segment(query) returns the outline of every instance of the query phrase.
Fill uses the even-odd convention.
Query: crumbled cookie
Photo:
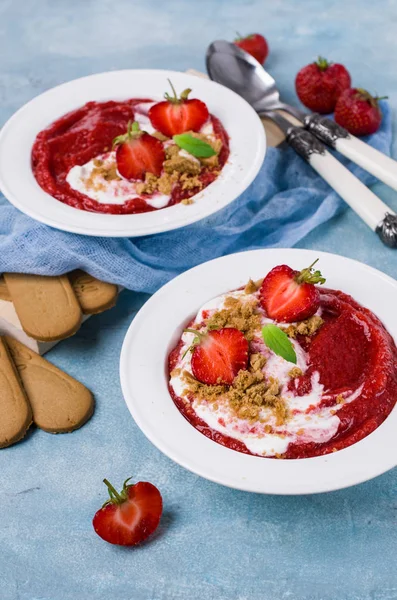
[[[179,155],[180,148],[175,144],[171,144],[165,148],[165,152],[166,158],[170,160],[171,159]]]
[[[176,184],[178,180],[179,174],[175,172],[171,174],[163,173],[158,180],[158,184],[157,187],[159,192],[166,195],[171,195],[174,184]]]
[[[301,369],[297,367],[293,367],[289,372],[288,374],[290,378],[294,379],[295,378],[302,376],[303,373]]]
[[[261,325],[260,315],[256,313],[256,309],[258,302],[255,298],[243,301],[239,298],[235,298],[231,296],[225,299],[224,308],[213,313],[206,321],[206,325],[209,330],[214,329],[219,329],[225,327],[233,327],[243,332],[247,340],[250,341],[254,338],[256,332],[260,329]]]
[[[180,185],[181,183],[182,190],[188,190],[197,189],[195,188],[201,189],[203,185],[202,182],[198,176],[190,176],[186,173],[182,173],[179,179]]]
[[[253,354],[250,358],[250,365],[249,370],[240,370],[230,387],[222,384],[214,385],[209,385],[199,382],[188,372],[184,370],[183,379],[187,386],[184,394],[193,393],[198,401],[205,401],[217,404],[221,401],[225,401],[237,417],[251,421],[262,421],[261,412],[264,407],[269,408],[275,417],[277,425],[282,425],[288,417],[285,400],[280,395],[280,383],[272,377],[266,378],[262,370],[266,360],[259,354]]]
[[[89,177],[85,181],[87,188],[97,191],[104,190],[105,186],[101,180],[109,181],[116,180],[121,180],[121,178],[118,174],[117,169],[117,163],[112,163],[109,165],[105,165],[104,161],[100,159],[94,159],[93,163],[94,167]]]
[[[266,363],[267,361],[266,357],[259,353],[254,353],[250,355],[249,363],[250,361],[250,367],[252,371],[261,371]]]
[[[163,163],[163,168],[165,172],[171,174],[175,172],[187,174],[192,175],[197,175],[200,173],[201,169],[200,163],[190,159],[184,156],[178,154],[167,160]]]
[[[284,331],[289,337],[294,338],[299,334],[305,336],[310,336],[314,335],[323,324],[324,322],[320,316],[314,315],[308,319],[302,321],[295,324],[292,324],[285,328],[283,328]]]
[[[179,173],[175,172],[171,174],[163,173],[160,177],[156,177],[153,173],[145,173],[145,181],[136,185],[136,190],[138,194],[146,194],[150,195],[158,191],[159,192],[166,195],[170,195],[172,191],[173,185],[178,181],[179,177]]]
[[[159,141],[164,142],[168,140],[169,139],[167,136],[163,134],[159,131],[156,131],[151,134],[151,135],[159,140]]]
[[[245,294],[249,295],[255,293],[257,290],[258,289],[256,284],[251,278],[246,285],[244,289]]]

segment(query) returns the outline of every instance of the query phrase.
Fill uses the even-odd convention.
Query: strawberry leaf
[[[262,336],[265,343],[275,354],[280,356],[289,362],[296,364],[297,360],[296,354],[292,344],[286,333],[274,324],[267,324],[262,329]]]
[[[184,133],[185,134],[174,135],[173,138],[174,142],[182,149],[188,152],[194,156],[200,158],[207,158],[216,155],[215,151],[210,144],[207,143],[198,138],[194,137],[190,134]]]

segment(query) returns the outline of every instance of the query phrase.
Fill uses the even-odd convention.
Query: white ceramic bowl
[[[120,370],[122,389],[126,403],[135,421],[149,439],[166,455],[184,467],[205,478],[231,487],[254,492],[277,494],[300,494],[324,492],[346,487],[365,481],[383,473],[397,465],[397,405],[379,428],[361,441],[343,450],[321,457],[292,460],[278,460],[243,454],[220,445],[201,434],[180,413],[168,392],[167,357],[179,338],[183,327],[209,299],[245,284],[249,278],[260,279],[275,265],[285,263],[298,270],[319,257],[321,270],[327,278],[327,286],[349,293],[359,302],[379,316],[390,333],[397,339],[397,324],[395,316],[397,301],[397,282],[384,274],[361,263],[339,256],[321,252],[293,249],[268,249],[241,253],[213,260],[190,270],[171,281],[150,298],[134,319],[126,335],[121,353]]]
[[[23,212],[37,220],[59,229],[87,235],[117,237],[139,236],[157,233],[188,225],[212,214],[223,208],[239,196],[255,178],[262,164],[266,149],[266,139],[260,119],[247,102],[230,90],[214,82],[179,72],[159,70],[125,70],[98,74],[78,79],[53,88],[32,100],[15,113],[4,126],[0,134],[0,187],[7,199]],[[89,212],[77,209],[62,203],[43,191],[35,179],[31,167],[31,150],[37,134],[61,116],[83,105],[88,101],[122,100],[135,97],[147,97],[161,100],[168,85],[167,78],[171,79],[178,92],[189,87],[193,90],[192,97],[198,97],[206,103],[210,111],[221,120],[230,137],[230,157],[217,180],[195,196],[195,202],[188,206],[180,204],[157,211],[131,215],[112,215]]]

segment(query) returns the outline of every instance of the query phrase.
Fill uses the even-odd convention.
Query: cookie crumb
[[[156,131],[151,134],[151,135],[157,139],[162,142],[169,140],[169,138],[165,135],[160,132],[161,131]]]
[[[255,333],[261,328],[261,322],[260,315],[255,311],[259,301],[255,298],[243,301],[239,298],[228,296],[224,302],[224,308],[213,313],[206,321],[206,325],[208,329],[219,329],[225,327],[230,327],[235,328],[243,332],[247,340],[250,341],[255,337]]]
[[[283,425],[288,417],[286,402],[280,395],[281,387],[277,379],[271,377],[267,379],[261,369],[265,363],[259,357],[264,358],[257,354],[251,356],[255,358],[250,363],[250,370],[240,370],[230,386],[222,384],[212,385],[203,384],[195,379],[193,375],[184,370],[183,379],[187,386],[186,394],[193,393],[197,402],[207,401],[213,403],[213,407],[218,406],[220,402],[225,402],[238,418],[247,420],[253,423],[256,421],[265,422],[261,414],[263,408],[269,409],[275,418],[277,427]],[[265,425],[265,432],[271,432],[271,426]]]
[[[289,372],[288,374],[290,378],[294,379],[298,377],[302,376],[303,373],[301,369],[297,367],[293,367]]]
[[[183,156],[176,154],[171,158],[166,160],[163,164],[163,168],[165,172],[171,174],[176,171],[180,173],[186,173],[190,175],[198,175],[201,170],[200,163],[192,160]]]
[[[308,319],[299,322],[295,324],[292,324],[282,330],[290,337],[294,338],[298,335],[309,336],[310,340],[310,336],[314,335],[323,324],[324,322],[322,318],[318,315],[314,315]]]
[[[245,294],[252,294],[256,292],[258,288],[257,287],[255,283],[252,279],[249,279],[249,280],[244,289]]]

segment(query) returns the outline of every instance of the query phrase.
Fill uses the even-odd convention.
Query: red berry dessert
[[[237,451],[260,456],[292,459],[319,456],[345,448],[367,436],[383,422],[392,410],[397,400],[397,348],[390,335],[376,316],[343,292],[317,287],[326,281],[313,265],[299,272],[286,265],[277,266],[260,282],[249,281],[246,287],[217,297],[203,306],[184,332],[179,342],[169,355],[169,390],[175,404],[188,421],[210,439]]]
[[[60,201],[76,208],[88,211],[115,214],[128,214],[146,212],[161,209],[178,203],[191,204],[193,196],[205,188],[217,178],[229,156],[229,145],[228,136],[219,119],[209,113],[207,106],[199,99],[189,99],[190,89],[186,90],[178,97],[171,83],[173,95],[166,94],[163,102],[135,98],[123,101],[89,102],[82,107],[63,116],[38,134],[32,150],[32,167],[36,180],[45,191]]]

